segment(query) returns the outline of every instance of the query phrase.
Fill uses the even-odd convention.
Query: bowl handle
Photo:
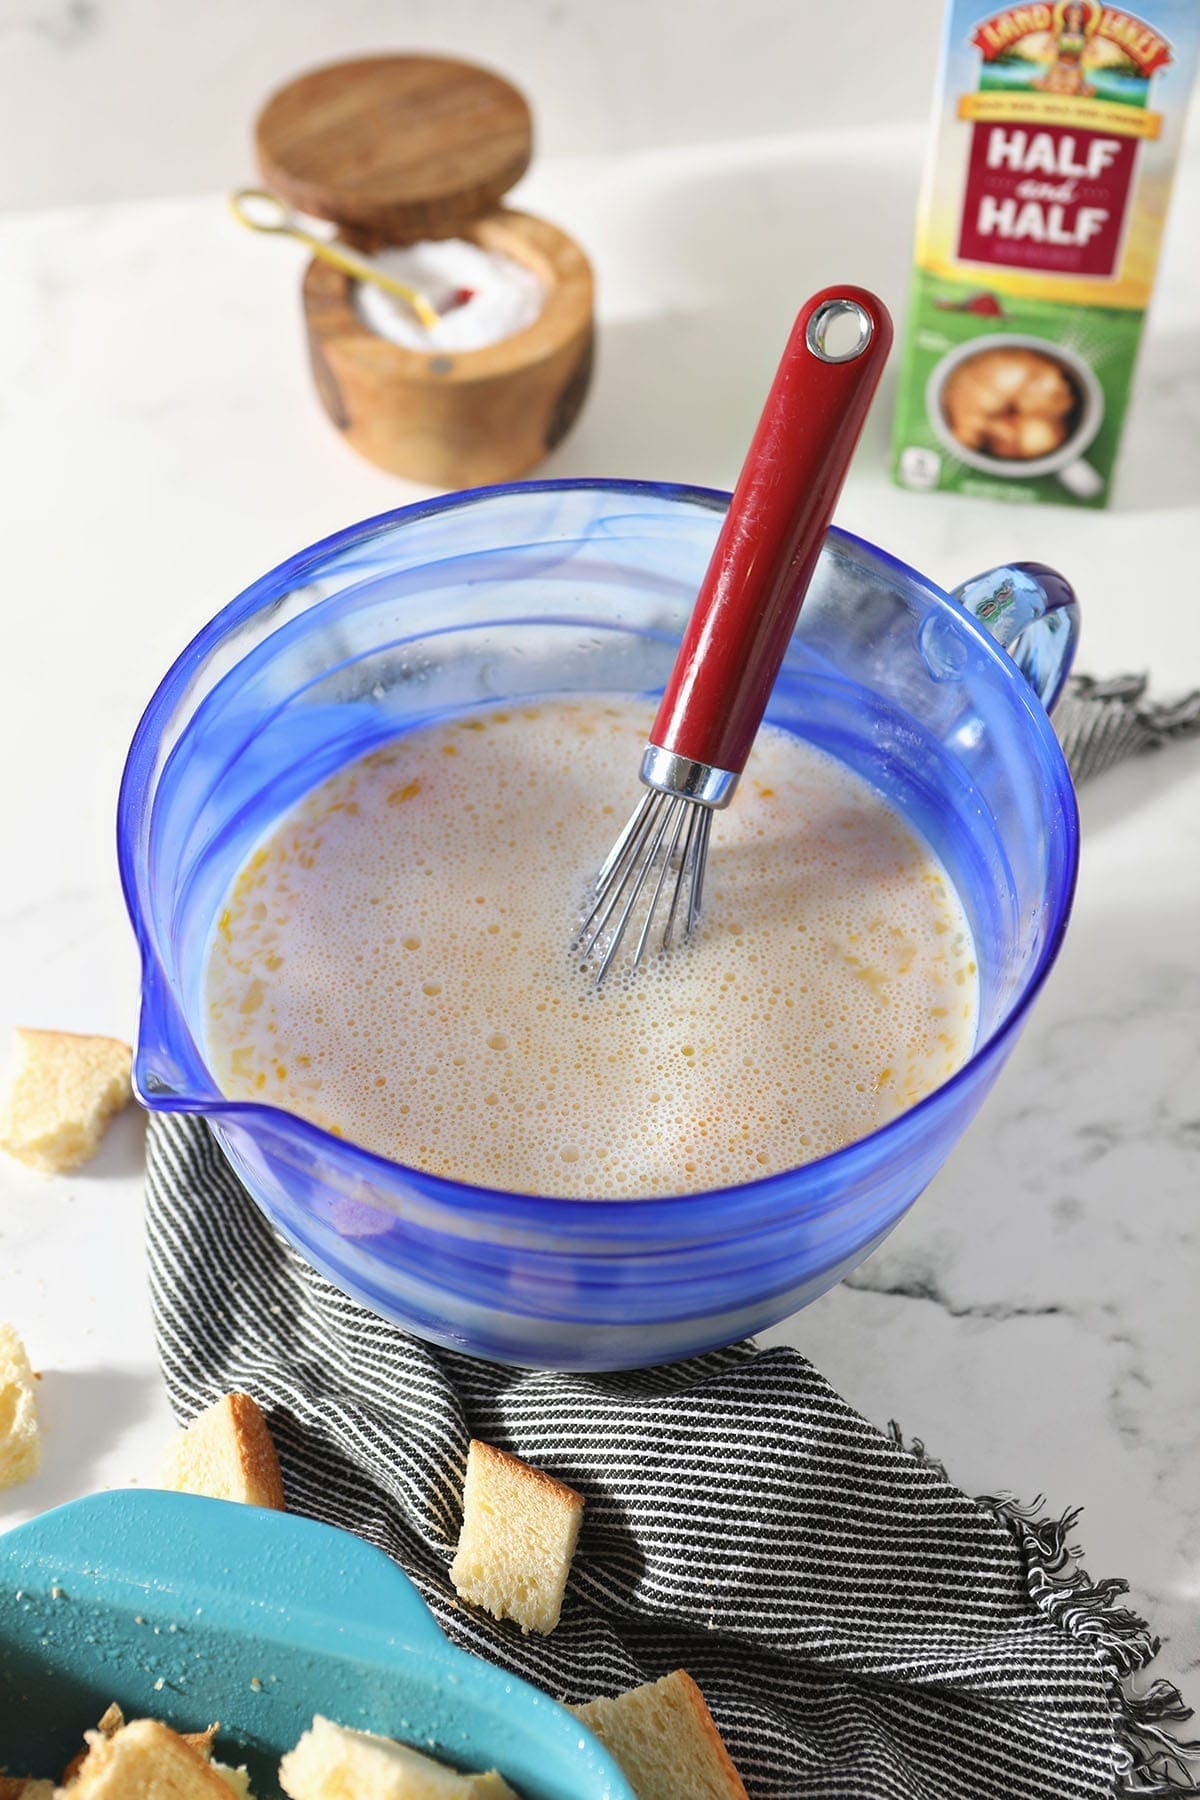
[[[1061,574],[1041,563],[1021,562],[994,568],[953,588],[951,597],[971,613],[1010,655],[1049,713],[1058,699],[1071,668],[1079,635],[1079,606],[1073,589]]]
[[[109,1490],[59,1506],[0,1537],[0,1579],[12,1588],[58,1585],[79,1597],[102,1588],[112,1601],[120,1597],[186,1601],[189,1613],[199,1600],[216,1621],[269,1633],[285,1623],[290,1636],[328,1643],[331,1620],[337,1620],[337,1647],[351,1654],[364,1641],[401,1643],[445,1656],[450,1645],[411,1581],[384,1553],[347,1532],[302,1517],[219,1500],[156,1490]]]

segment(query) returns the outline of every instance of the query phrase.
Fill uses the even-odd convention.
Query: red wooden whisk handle
[[[892,341],[892,322],[880,299],[861,288],[829,287],[811,298],[797,318],[749,450],[651,732],[652,746],[734,774],[741,773],[759,726]]]

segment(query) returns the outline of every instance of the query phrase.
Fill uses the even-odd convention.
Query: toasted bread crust
[[[247,1489],[259,1496],[251,1503],[277,1510],[285,1510],[285,1500],[278,1456],[265,1418],[256,1401],[246,1393],[233,1392],[227,1398],[241,1470]]]
[[[15,1028],[18,1038],[50,1048],[66,1043],[94,1046],[107,1046],[115,1052],[131,1053],[131,1046],[123,1040],[103,1034],[80,1033],[63,1030],[22,1026]]]
[[[685,1670],[679,1669],[655,1682],[645,1684],[613,1698],[602,1698],[570,1708],[577,1717],[602,1740],[623,1770],[641,1800],[674,1800],[677,1794],[705,1800],[748,1800],[745,1788],[699,1687]]]
[[[286,1507],[277,1453],[262,1411],[251,1396],[236,1391],[224,1396],[200,1414],[164,1448],[161,1472],[162,1484],[170,1489],[282,1510]]]
[[[548,1496],[581,1513],[585,1506],[585,1498],[575,1490],[543,1470],[480,1440],[471,1439],[469,1446],[469,1456],[477,1458],[484,1467],[497,1471],[504,1470],[520,1479],[534,1489],[542,1488]]]
[[[229,1800],[229,1788],[197,1749],[157,1720],[141,1719],[120,1728],[109,1737],[99,1732],[89,1733],[89,1751],[70,1789],[72,1800]]]

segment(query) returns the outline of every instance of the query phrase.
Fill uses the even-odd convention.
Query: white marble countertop
[[[1076,915],[1060,963],[1000,1084],[951,1162],[889,1241],[850,1281],[771,1335],[799,1345],[866,1416],[923,1437],[967,1491],[1005,1489],[1087,1509],[1078,1530],[1094,1574],[1122,1574],[1168,1643],[1161,1666],[1200,1699],[1200,1383],[1194,1303],[1200,1271],[1200,743],[1122,768],[1083,792],[1084,857]],[[131,1034],[135,1017],[137,966],[116,878],[112,816],[125,746],[154,683],[194,630],[249,581],[307,541],[419,494],[360,462],[335,439],[308,387],[292,251],[239,233],[215,196],[0,219],[0,481],[5,503],[0,719],[5,830],[0,889],[0,1036],[17,1023]],[[831,278],[865,281],[903,311],[921,140],[892,134],[790,139],[544,165],[515,198],[572,228],[597,261],[602,331],[597,379],[583,419],[543,472],[658,477],[730,485],[796,304]],[[1102,513],[903,495],[882,467],[891,392],[885,391],[838,518],[947,584],[1017,555],[1057,564],[1076,582],[1087,614],[1081,667],[1100,675],[1148,668],[1164,696],[1200,682],[1200,610],[1195,601],[1200,485],[1200,348],[1189,264],[1200,225],[1200,158],[1182,169],[1114,510]],[[5,1161],[0,1170],[0,1316],[16,1323],[41,1371],[46,1463],[36,1481],[0,1496],[0,1524],[97,1487],[150,1481],[170,1419],[154,1360],[141,1252],[140,1120],[122,1117],[91,1169],[50,1184]]]

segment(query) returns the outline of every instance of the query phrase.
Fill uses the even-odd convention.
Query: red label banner
[[[1005,122],[976,122],[973,128],[957,255],[961,260],[1075,275],[1105,277],[1114,274],[1138,147],[1136,139],[1059,125]]]

